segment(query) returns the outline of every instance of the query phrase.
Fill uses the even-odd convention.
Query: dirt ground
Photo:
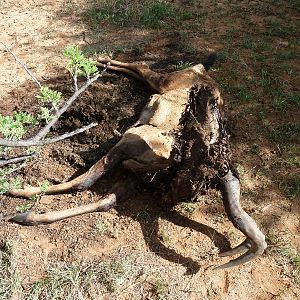
[[[44,226],[28,227],[7,222],[6,218],[0,220],[0,236],[3,241],[10,240],[14,245],[16,267],[24,293],[16,294],[1,299],[30,299],[24,296],[33,285],[49,275],[50,271],[58,266],[91,266],[118,261],[126,262],[126,272],[120,272],[123,277],[110,290],[103,282],[102,296],[81,296],[82,299],[260,299],[300,299],[300,245],[299,160],[299,127],[286,136],[280,129],[286,124],[299,124],[299,104],[288,103],[284,108],[274,105],[274,89],[281,87],[285,93],[299,95],[299,23],[295,1],[266,1],[264,5],[257,1],[185,1],[168,1],[197,12],[197,18],[188,20],[185,28],[155,29],[113,26],[107,22],[96,22],[84,14],[92,5],[92,1],[52,0],[2,0],[0,4],[0,41],[8,45],[15,55],[24,62],[43,84],[61,91],[65,97],[71,94],[72,81],[66,69],[62,50],[68,45],[79,45],[87,54],[112,51],[117,59],[128,61],[141,60],[149,62],[155,70],[170,71],[180,61],[194,63],[202,62],[210,53],[215,52],[219,59],[209,73],[219,83],[225,100],[234,159],[241,176],[242,188],[242,205],[254,218],[267,236],[269,247],[262,256],[244,265],[230,269],[215,271],[212,267],[227,262],[228,258],[217,257],[219,252],[242,241],[243,237],[232,225],[225,215],[219,193],[212,191],[200,198],[196,206],[185,204],[170,212],[164,210],[150,192],[141,190],[109,212],[90,214]],[[142,83],[123,75],[108,72],[81,96],[63,116],[53,134],[62,133],[98,121],[98,126],[73,138],[44,147],[38,156],[19,171],[25,184],[35,185],[45,179],[53,183],[64,181],[84,171],[119,140],[116,130],[122,133],[136,121],[139,113],[151,94]],[[6,115],[18,110],[36,112],[38,88],[25,71],[0,44],[0,113]],[[117,170],[87,191],[70,194],[41,197],[33,209],[43,211],[76,206],[98,200],[105,191],[124,174],[122,170]],[[0,195],[0,212],[2,216],[12,215],[25,200]],[[291,23],[297,27],[294,31],[281,34]],[[281,31],[272,23],[273,18],[280,21]],[[290,51],[295,51],[286,59],[279,58]],[[270,30],[279,30],[279,35],[271,34]],[[44,295],[34,299],[52,299]],[[250,47],[251,41],[255,43],[261,47]],[[67,299],[81,299],[76,295]]]

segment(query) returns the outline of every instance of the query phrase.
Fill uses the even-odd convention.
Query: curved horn
[[[253,219],[245,212],[241,206],[239,201],[240,197],[240,185],[239,180],[230,170],[225,176],[221,178],[221,184],[220,188],[226,213],[227,213],[228,217],[235,227],[238,229],[247,237],[246,240],[236,247],[224,253],[219,254],[222,256],[226,256],[231,255],[238,254],[246,250],[249,250],[241,256],[227,263],[216,268],[217,269],[222,269],[231,267],[248,262],[257,256],[263,253],[267,246],[264,235],[259,228]]]

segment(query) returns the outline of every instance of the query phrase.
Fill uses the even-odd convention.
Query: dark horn
[[[233,249],[219,255],[224,256],[238,254],[248,249],[248,251],[241,256],[227,263],[216,268],[217,269],[222,269],[231,267],[239,265],[249,261],[250,260],[263,253],[267,246],[264,235],[259,228],[255,222],[243,209],[240,204],[240,183],[238,178],[230,170],[225,176],[221,178],[220,190],[222,195],[224,206],[229,219],[237,229],[238,229],[247,237],[245,241]]]

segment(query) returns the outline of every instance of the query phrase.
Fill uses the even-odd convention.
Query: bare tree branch
[[[21,140],[13,141],[4,139],[0,139],[0,145],[10,147],[25,147],[36,146],[40,146],[57,142],[73,136],[89,129],[98,125],[98,123],[92,123],[88,125],[75,130],[56,137],[51,138],[42,140],[36,140],[35,138],[31,138],[26,140]]]
[[[93,123],[89,125],[65,134],[53,138],[42,140],[49,132],[51,128],[55,125],[60,117],[70,106],[78,97],[81,93],[85,91],[90,85],[100,77],[104,75],[103,74],[107,69],[108,65],[105,65],[102,71],[91,78],[88,78],[86,83],[84,84],[76,91],[73,94],[65,103],[55,114],[53,119],[47,124],[33,137],[29,139],[23,140],[13,141],[5,139],[0,139],[0,145],[10,147],[20,147],[39,146],[48,144],[56,142],[67,138],[87,130],[97,125],[97,123]]]
[[[15,141],[0,138],[0,145],[8,147],[21,147],[40,146],[60,141],[73,136],[89,129],[99,124],[95,123],[92,123],[88,125],[70,132],[68,132],[58,136],[52,138],[44,139],[49,132],[51,128],[55,125],[61,116],[79,96],[82,93],[95,81],[102,76],[107,69],[109,65],[110,64],[103,65],[103,69],[100,73],[96,73],[91,79],[88,75],[86,83],[79,88],[76,75],[73,76],[75,91],[71,97],[66,101],[60,109],[58,109],[54,115],[53,119],[42,128],[38,132],[36,135],[28,139]],[[36,153],[26,155],[0,160],[0,167],[10,164],[20,162],[25,160],[36,155]],[[0,42],[5,48],[24,69],[37,84],[42,89],[42,85],[30,71],[25,64],[20,61],[13,52],[9,49],[7,45],[0,41]]]
[[[27,159],[35,157],[38,154],[35,152],[30,154],[20,156],[7,159],[4,159],[0,160],[0,167],[2,167],[9,164],[18,163],[23,161]]]
[[[78,97],[81,93],[85,91],[90,85],[100,77],[104,75],[103,74],[107,69],[108,65],[105,65],[105,66],[101,73],[98,73],[90,79],[87,80],[87,81],[81,88],[74,92],[74,93],[66,102],[55,114],[53,119],[44,127],[39,131],[33,139],[35,141],[37,141],[43,138],[43,137],[47,135],[50,130],[56,123],[60,117]],[[1,141],[0,144],[1,146]]]
[[[27,66],[18,59],[14,53],[10,50],[8,46],[1,41],[0,42],[5,48],[14,58],[25,70],[29,75],[36,83],[39,87],[41,90],[42,86],[41,84],[37,79],[27,67]]]

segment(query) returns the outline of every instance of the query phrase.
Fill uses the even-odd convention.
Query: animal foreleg
[[[22,189],[12,189],[7,192],[7,194],[18,197],[23,197],[28,198],[34,195],[42,194],[54,194],[66,192],[73,189],[76,190],[82,190],[86,189],[91,186],[94,182],[100,178],[109,170],[115,165],[116,161],[110,159],[108,155],[106,155],[93,165],[88,171],[72,180],[67,182],[49,186],[46,190],[42,190],[41,187],[30,187]]]
[[[117,201],[118,201],[126,196],[128,191],[132,190],[132,182],[120,183],[115,184],[109,193],[98,201],[93,203],[77,207],[59,211],[52,211],[44,213],[38,213],[31,211],[23,213],[19,213],[10,220],[23,225],[34,225],[47,224],[66,219],[72,217],[88,213],[104,211],[107,211],[116,205]]]

